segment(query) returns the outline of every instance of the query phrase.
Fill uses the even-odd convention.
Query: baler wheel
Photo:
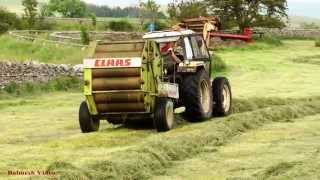
[[[213,102],[214,100],[213,114],[216,116],[221,117],[229,115],[231,113],[232,101],[232,96],[231,87],[229,83],[228,79],[227,79],[223,77],[217,77],[213,82],[212,87],[213,85]]]
[[[82,133],[87,133],[94,132],[99,130],[100,122],[100,120],[92,116],[89,111],[87,103],[85,101],[81,103],[79,111],[79,122]]]
[[[171,99],[165,98],[160,98],[157,100],[157,104],[156,109],[154,115],[154,125],[158,132],[163,132],[168,131],[171,129],[172,129],[174,121],[174,105]]]

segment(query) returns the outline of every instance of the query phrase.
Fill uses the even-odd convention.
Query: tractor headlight
[[[166,68],[164,70],[164,75],[167,75],[168,72]]]

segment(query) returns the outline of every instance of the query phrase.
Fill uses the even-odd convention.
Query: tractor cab
[[[173,73],[192,73],[196,72],[199,67],[203,67],[209,72],[210,70],[211,58],[205,42],[202,36],[198,34],[191,30],[184,30],[182,31],[173,31],[153,32],[146,35],[142,38],[148,41],[152,41],[156,42],[162,56],[164,58],[165,64],[169,64],[164,69],[172,75],[172,69],[176,71]],[[174,64],[175,68],[172,67]]]

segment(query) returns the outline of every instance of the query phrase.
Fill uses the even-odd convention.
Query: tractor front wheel
[[[174,120],[174,105],[171,99],[165,98],[160,98],[157,100],[157,104],[154,116],[154,125],[158,132],[163,132],[171,130],[173,126]]]
[[[219,77],[214,80],[212,85],[213,89],[213,105],[214,103],[213,111],[213,115],[221,117],[229,115],[231,113],[232,99],[232,94],[230,85],[228,79],[227,79],[223,77]]]
[[[94,132],[99,130],[100,122],[100,120],[94,117],[90,114],[88,106],[86,102],[82,102],[80,106],[79,113],[79,122],[81,130],[83,133],[87,133]]]

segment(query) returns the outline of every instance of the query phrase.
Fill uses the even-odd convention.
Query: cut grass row
[[[198,152],[216,152],[215,146],[222,144],[232,137],[269,122],[278,121],[292,121],[291,118],[308,114],[314,114],[313,110],[318,112],[319,94],[319,86],[317,82],[319,74],[319,66],[308,64],[298,64],[291,61],[292,57],[298,57],[318,55],[313,41],[285,41],[283,45],[276,48],[269,46],[263,49],[249,50],[242,49],[224,50],[216,53],[227,63],[228,73],[235,97],[234,112],[239,113],[227,118],[218,119],[199,124],[180,123],[173,131],[165,134],[158,134],[152,129],[129,129],[125,126],[115,127],[102,123],[101,132],[84,135],[80,133],[77,121],[77,113],[80,101],[84,97],[79,93],[65,92],[44,94],[32,97],[0,100],[5,104],[0,110],[1,114],[0,129],[0,149],[2,153],[0,165],[0,172],[5,172],[9,169],[42,169],[51,164],[51,168],[63,171],[61,176],[70,179],[77,179],[81,176],[93,179],[101,179],[109,173],[111,178],[119,174],[126,173],[119,177],[138,178],[150,177],[155,174],[163,174],[172,166],[175,159],[184,160],[194,156]],[[143,166],[147,166],[144,174]],[[129,170],[133,175],[127,175]],[[6,174],[1,177],[7,178]]]
[[[215,121],[211,121],[202,124],[194,125],[189,132],[173,136],[171,133],[163,134],[162,138],[151,138],[144,142],[137,147],[118,152],[114,152],[110,158],[96,162],[89,162],[80,167],[78,167],[69,162],[60,161],[52,163],[47,169],[58,173],[61,179],[147,179],[154,175],[160,175],[165,173],[166,169],[170,167],[174,161],[184,160],[197,154],[209,151],[205,146],[220,146],[233,137],[249,130],[257,128],[266,123],[284,121],[290,121],[293,119],[320,113],[320,100],[311,100],[309,101],[297,102],[294,104],[270,107],[254,111],[237,114]]]
[[[20,99],[4,100],[8,105],[0,109],[4,121],[1,121],[1,138],[3,157],[3,161],[0,165],[1,172],[13,168],[24,169],[32,167],[36,169],[41,169],[57,159],[61,162],[72,162],[72,166],[84,168],[88,163],[93,164],[115,157],[118,151],[124,151],[133,147],[139,147],[145,139],[149,142],[157,139],[163,142],[167,140],[188,134],[184,141],[189,142],[188,137],[198,134],[202,132],[208,132],[207,128],[203,129],[201,128],[218,123],[222,122],[226,119],[218,119],[218,121],[211,121],[200,124],[191,124],[183,122],[171,132],[167,134],[157,134],[150,129],[139,130],[126,127],[105,127],[105,122],[100,133],[82,135],[76,121],[76,113],[81,98],[81,94],[68,93],[52,93],[35,97],[31,97]],[[243,99],[237,100],[237,104],[242,107],[238,112],[247,112],[248,110],[257,111],[261,108],[271,106],[277,108],[276,104],[280,105],[293,104],[296,102],[299,106],[303,103],[315,98],[310,97],[303,99],[282,99],[274,98],[257,100],[251,99]],[[252,104],[250,109],[245,108],[248,103]],[[209,132],[214,133],[215,128]],[[208,149],[207,147],[197,147]],[[258,104],[254,105],[255,100]],[[11,149],[9,153],[7,149]],[[166,171],[165,167],[162,171]]]
[[[254,180],[259,179],[263,180],[286,179],[320,179],[319,160],[320,147],[319,142],[320,114],[313,116],[307,116],[302,118],[294,119],[289,122],[277,122],[266,124],[260,128],[251,130],[233,138],[229,141],[221,146],[217,147],[216,146],[208,147],[214,149],[215,151],[199,154],[187,160],[175,162],[173,166],[163,175],[152,177],[153,180],[188,179],[241,179]]]

